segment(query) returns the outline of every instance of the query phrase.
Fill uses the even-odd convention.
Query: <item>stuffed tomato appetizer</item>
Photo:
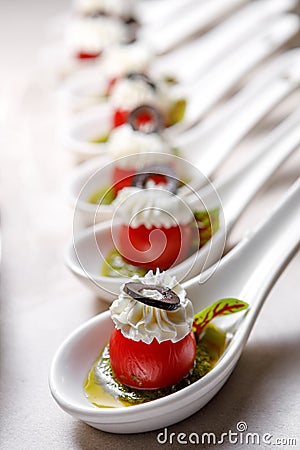
[[[185,100],[174,98],[168,83],[162,80],[154,80],[144,73],[134,72],[130,72],[126,77],[117,79],[110,90],[110,100],[113,111],[113,120],[112,127],[114,128],[126,123],[131,112],[136,108],[143,105],[148,105],[156,109],[162,118],[162,124],[164,128],[170,126],[180,121],[183,117],[185,109]],[[136,123],[144,124],[152,120],[152,113],[141,110],[136,118]]]
[[[133,178],[133,186],[120,191],[114,203],[116,213],[115,217],[120,223],[116,237],[114,236],[118,252],[127,263],[149,270],[158,268],[164,270],[184,260],[190,248],[192,237],[192,227],[194,220],[193,213],[187,204],[176,194],[178,187],[178,180],[170,166],[158,167],[154,165],[145,168]]]
[[[100,57],[105,48],[122,42],[126,42],[127,36],[126,26],[119,20],[115,18],[100,15],[96,17],[75,17],[71,22],[65,32],[65,44],[68,52],[74,60],[94,60]]]
[[[113,190],[116,195],[121,189],[132,185],[133,178],[140,170],[149,165],[157,163],[165,164],[172,163],[172,150],[160,133],[160,129],[161,119],[158,113],[152,108],[148,106],[142,106],[132,112],[129,119],[129,123],[116,128],[111,134],[108,144],[110,153],[114,161],[114,165],[112,173],[112,180]],[[140,113],[145,114],[143,124],[137,123]]]
[[[90,370],[84,384],[85,393],[89,401],[96,407],[118,407],[135,405],[164,397],[180,390],[199,380],[212,369],[222,354],[229,339],[225,332],[210,323],[217,316],[230,314],[247,309],[248,304],[232,298],[221,299],[194,315],[193,306],[185,291],[175,278],[157,270],[154,274],[151,270],[143,277],[134,276],[121,287],[119,297],[115,299],[110,308],[111,317],[114,326],[107,345],[103,348]]]
[[[142,281],[136,280],[125,284],[118,299],[114,301],[110,309],[115,328],[111,336],[109,345],[111,366],[116,378],[125,385],[138,389],[157,389],[166,387],[177,383],[191,371],[194,365],[196,350],[196,342],[192,328],[194,313],[192,303],[186,298],[185,291],[170,278],[166,275],[159,273]]]
[[[135,19],[135,0],[125,1],[119,0],[75,0],[73,3],[74,11],[74,15],[66,31],[65,38],[67,46],[74,58],[80,60],[93,60],[99,57],[105,49],[115,44],[126,43],[133,41],[137,30],[137,23]]]
[[[105,95],[110,96],[114,86],[120,79],[125,78],[127,74],[134,73],[146,74],[150,67],[153,58],[153,54],[149,48],[139,42],[134,42],[126,45],[115,45],[104,51],[101,60],[101,65],[99,68],[99,73],[104,73],[107,80],[107,85]]]
[[[106,204],[110,203],[114,200],[121,189],[132,186],[134,176],[146,167],[153,164],[174,165],[173,150],[159,131],[159,122],[156,118],[152,122],[147,124],[147,131],[136,126],[134,122],[130,120],[128,123],[117,128],[111,132],[109,140],[107,144],[110,157],[113,162],[111,172],[111,181],[110,185],[101,187],[90,196],[89,202],[95,204],[104,203],[104,193],[109,191],[110,197]],[[153,111],[149,106],[147,110]]]

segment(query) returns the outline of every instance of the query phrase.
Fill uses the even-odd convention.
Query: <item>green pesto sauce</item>
[[[104,276],[117,278],[120,277],[131,277],[136,274],[136,275],[143,276],[147,273],[146,269],[134,266],[126,262],[125,261],[120,254],[115,248],[108,255],[104,263],[101,271],[101,275]]]
[[[140,390],[127,387],[118,381],[114,376],[110,363],[109,346],[105,347],[94,363],[84,383],[84,391],[89,401],[94,405],[98,407],[120,407],[136,405],[163,397],[180,390],[195,382],[207,374],[214,366],[224,351],[226,342],[226,337],[225,333],[211,324],[209,324],[205,329],[201,338],[197,341],[195,364],[191,372],[177,384],[166,388],[154,390]]]
[[[215,209],[208,211],[198,211],[194,212],[195,222],[196,220],[196,225],[193,230],[193,234],[192,245],[189,254],[190,255],[197,251],[197,250],[205,245],[219,229],[220,223],[219,217],[220,211],[219,209]]]
[[[94,143],[104,143],[108,142],[109,138],[109,133],[107,134],[98,136],[94,136],[96,137],[90,139],[89,142]]]
[[[171,126],[183,120],[184,115],[186,110],[187,103],[185,99],[179,99],[173,103],[170,109],[168,117],[168,122],[167,126]],[[89,140],[90,143],[107,143],[109,139],[110,135],[110,133],[106,133],[108,134],[102,134],[98,136],[96,136],[90,139]]]
[[[88,203],[99,205],[99,204],[108,205],[112,203],[112,202],[115,198],[115,194],[111,187],[109,186],[105,186],[100,189],[91,195],[88,199]]]
[[[171,107],[169,113],[169,126],[175,125],[177,123],[183,120],[186,109],[187,103],[185,99],[178,99]]]
[[[164,80],[167,84],[174,85],[178,84],[178,82],[175,77],[170,75],[166,75],[164,78]]]

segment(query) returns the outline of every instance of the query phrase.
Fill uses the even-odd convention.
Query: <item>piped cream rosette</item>
[[[150,83],[140,77],[126,77],[118,80],[111,91],[110,101],[114,109],[132,110],[142,105],[149,105],[159,110],[162,114],[167,115],[173,101],[170,95],[168,85],[161,81],[153,83]]]
[[[113,203],[115,210],[115,216],[120,222],[133,228],[137,228],[142,225],[150,229],[153,227],[160,228],[167,228],[190,224],[194,221],[194,216],[192,211],[182,198],[167,190],[164,184],[155,184],[150,179],[146,185],[146,189],[142,189],[134,186],[122,189]]]
[[[153,52],[146,46],[136,42],[125,45],[116,45],[104,51],[101,62],[101,70],[103,70],[106,76],[111,79],[123,77],[131,72],[135,72],[144,73],[148,70],[153,59]]]
[[[170,162],[172,151],[169,145],[159,133],[145,133],[141,131],[133,129],[130,124],[125,124],[125,125],[118,127],[111,132],[108,144],[109,152],[113,160],[117,160],[116,163],[119,167],[126,168],[133,167],[137,170],[149,165],[157,163],[164,164]]]
[[[75,54],[79,52],[94,53],[101,53],[106,48],[112,45],[121,43],[122,42],[126,42],[127,34],[126,26],[119,20],[115,18],[99,16],[95,18],[87,17],[77,17],[70,23],[68,28],[66,29],[65,40],[66,47],[71,54]]]
[[[106,14],[125,18],[129,18],[134,15],[136,4],[136,0],[73,0],[73,9],[81,14],[93,14],[101,12]]]
[[[124,286],[122,286],[119,296],[112,304],[110,308],[112,319],[117,329],[121,331],[124,336],[135,341],[142,341],[149,344],[156,338],[159,343],[170,340],[174,343],[179,341],[191,332],[194,314],[192,303],[186,296],[186,292],[176,280],[175,277],[171,277],[167,273],[156,271],[156,273],[149,271],[144,278],[133,276],[132,281],[139,281],[145,285],[145,293],[157,298],[161,295],[158,291],[152,290],[147,290],[147,285],[164,287],[169,288],[176,293],[180,300],[180,307],[173,311],[169,311],[146,305],[140,302],[135,300],[124,291]]]

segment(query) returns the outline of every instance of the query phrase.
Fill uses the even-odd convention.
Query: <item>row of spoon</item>
[[[220,261],[228,233],[252,198],[281,164],[300,146],[300,108],[273,130],[251,158],[227,177],[216,179],[213,186],[208,179],[236,145],[268,113],[299,86],[300,55],[298,50],[290,51],[275,59],[231,99],[198,124],[206,112],[220,99],[253,67],[260,63],[297,32],[299,24],[293,15],[274,19],[270,28],[260,33],[254,41],[248,43],[210,72],[210,76],[217,82],[226,66],[228,75],[223,85],[210,90],[209,77],[200,78],[208,90],[201,109],[196,108],[201,99],[190,103],[186,122],[173,131],[168,131],[169,140],[179,145],[182,157],[181,164],[193,167],[185,160],[191,160],[196,167],[196,172],[191,167],[191,189],[178,192],[191,210],[221,208],[220,228],[207,244],[188,259],[170,269],[170,273],[182,282],[197,311],[212,303],[212,299],[221,298],[230,295],[247,301],[251,307],[248,313],[220,320],[218,326],[232,335],[227,349],[213,370],[202,379],[181,391],[161,399],[137,406],[115,409],[97,409],[88,403],[82,392],[83,380],[96,357],[109,338],[113,325],[108,312],[102,313],[81,326],[64,342],[55,355],[50,372],[50,389],[55,399],[64,410],[98,429],[116,433],[130,433],[147,431],[170,425],[189,416],[206,404],[224,384],[237,362],[265,299],[275,281],[299,246],[300,206],[300,181],[293,186],[275,212],[250,236],[246,238]],[[118,295],[120,286],[126,279],[99,276],[99,269],[109,251],[114,247],[113,234],[119,225],[117,220],[111,221],[114,211],[111,205],[101,205],[99,209],[88,203],[88,196],[99,184],[109,180],[114,161],[110,161],[108,151],[104,145],[101,158],[89,161],[76,169],[69,183],[70,198],[76,205],[74,219],[74,241],[70,242],[66,252],[67,266],[97,295],[110,302]],[[254,49],[237,69],[230,70],[230,65],[240,60],[244,51]],[[84,126],[82,117],[77,116],[71,127],[73,132]],[[110,111],[105,105],[98,108],[97,121],[101,110],[104,123]],[[83,231],[79,230],[82,226],[103,220],[109,219]],[[193,22],[191,13],[183,19],[192,27]],[[246,2],[228,2],[232,7]],[[172,45],[167,41],[165,50],[157,51],[161,54]],[[85,117],[92,117],[94,111],[88,111]],[[211,9],[218,3],[210,1]],[[207,2],[207,17],[210,10]]]
[[[114,433],[138,433],[166,427],[182,420],[202,408],[223,386],[237,363],[264,302],[277,279],[299,247],[300,211],[300,180],[291,188],[277,209],[259,229],[246,238],[222,259],[218,267],[212,267],[200,275],[183,284],[188,296],[193,301],[195,312],[210,304],[213,299],[226,297],[229,293],[237,298],[243,298],[251,307],[246,315],[241,313],[232,320],[223,317],[218,323],[219,328],[231,333],[231,340],[222,357],[211,371],[203,378],[180,391],[163,398],[128,408],[96,408],[87,401],[82,390],[83,382],[100,349],[105,346],[113,329],[113,325],[109,311],[99,314],[82,325],[69,336],[57,351],[52,363],[49,378],[51,393],[64,411],[98,429]]]

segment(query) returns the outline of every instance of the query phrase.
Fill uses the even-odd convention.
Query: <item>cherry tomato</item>
[[[90,53],[84,52],[79,52],[76,54],[76,58],[79,59],[92,59],[96,58],[100,56],[101,52]]]
[[[113,170],[112,176],[113,188],[115,195],[122,189],[126,187],[132,186],[133,176],[137,173],[137,169],[131,168],[125,169],[116,165]],[[160,174],[149,177],[149,179],[153,180],[155,184],[162,184],[167,182],[167,180],[165,176]]]
[[[125,169],[117,166],[115,166],[113,170],[112,176],[113,188],[113,192],[114,192],[116,196],[118,192],[125,187],[128,187],[132,185],[132,179],[136,172],[136,170],[132,168]]]
[[[122,109],[118,109],[116,110],[115,110],[113,118],[113,128],[116,128],[126,123],[130,111]]]
[[[179,225],[168,228],[161,227],[159,228],[153,226],[149,229],[142,225],[136,228],[133,228],[127,225],[121,225],[118,236],[118,249],[125,261],[133,265],[154,270],[158,268],[161,270],[166,270],[172,266],[175,262],[178,263],[184,259],[190,246],[192,233],[191,227],[188,223],[187,225]]]
[[[136,342],[123,336],[120,330],[115,329],[112,334],[110,340],[110,358],[113,371],[116,377],[120,382],[133,388],[144,389],[155,389],[167,387],[177,383],[188,374],[193,367],[196,353],[196,343],[194,334],[192,331],[181,340],[175,343],[169,340],[160,343],[154,338],[151,344],[147,344],[141,341]]]

